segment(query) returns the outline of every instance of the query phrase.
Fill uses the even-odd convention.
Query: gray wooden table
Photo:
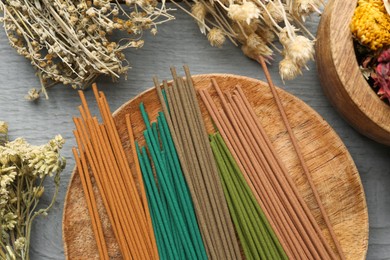
[[[71,149],[74,145],[72,116],[77,114],[77,107],[80,103],[77,92],[69,87],[58,86],[49,91],[50,100],[41,99],[37,104],[23,100],[27,90],[33,87],[39,88],[39,83],[29,62],[17,54],[9,45],[3,30],[1,28],[0,33],[0,119],[9,123],[11,139],[22,135],[32,144],[41,144],[46,142],[57,134],[61,134],[67,141],[62,153],[67,159],[67,166],[61,177],[61,190],[56,203],[48,217],[36,219],[32,232],[31,259],[63,259],[62,222],[63,204],[69,180],[75,164],[71,154]],[[176,20],[161,26],[156,37],[145,34],[145,45],[142,49],[127,51],[126,55],[133,68],[128,72],[128,80],[121,79],[118,83],[112,83],[110,79],[102,78],[98,81],[99,88],[105,92],[112,109],[117,109],[120,105],[152,86],[151,76],[156,75],[161,79],[170,78],[169,67],[173,65],[179,68],[184,64],[188,64],[193,74],[216,73],[232,73],[265,80],[259,64],[245,57],[238,48],[229,43],[220,49],[211,47],[205,37],[201,35],[194,21],[179,11],[175,11]],[[277,56],[274,63],[270,68],[275,84],[303,100],[321,115],[334,129],[345,143],[357,166],[364,186],[369,214],[370,231],[368,259],[390,259],[390,148],[374,142],[359,134],[340,118],[323,94],[317,75],[315,63],[309,63],[310,71],[305,71],[304,75],[283,85],[278,75]],[[314,18],[308,25],[310,30],[315,34],[318,20]],[[49,197],[45,195],[42,199],[42,205],[48,204]],[[86,91],[87,99],[92,100],[92,91]],[[48,185],[46,190],[49,194],[52,190]]]

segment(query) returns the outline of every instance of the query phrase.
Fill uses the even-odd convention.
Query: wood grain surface
[[[293,96],[281,90],[279,94],[287,112],[287,116],[290,122],[310,171],[324,206],[347,259],[355,260],[360,259],[365,259],[368,243],[368,219],[366,203],[363,189],[357,169],[347,150],[333,129],[315,112],[300,100]],[[258,80],[233,75],[213,74],[193,76],[195,88],[199,90],[209,88],[211,78],[216,79],[222,91],[232,91],[236,85],[241,85],[244,91],[271,140],[276,150],[289,172],[328,240],[331,241],[317,204],[299,162],[298,158],[290,140],[268,85]],[[97,247],[94,237],[86,203],[77,169],[73,174],[65,201],[63,225],[66,259],[98,259]],[[161,108],[156,90],[152,88],[119,108],[114,114],[114,119],[123,145],[134,173],[135,168],[129,142],[125,120],[126,114],[130,114],[136,140],[144,140],[143,135],[145,128],[139,108],[139,103],[143,102],[150,118],[153,122]],[[119,251],[101,201],[99,200],[99,209],[106,234],[111,259],[119,259]],[[211,119],[204,105],[199,99],[208,134],[215,132]],[[95,197],[100,197],[98,192]],[[215,90],[212,95],[216,96]]]
[[[358,65],[353,45],[352,36],[349,25],[356,7],[357,1],[344,1],[330,0],[327,5],[318,28],[316,47],[316,55],[320,79],[325,93],[333,105],[348,122],[361,133],[379,142],[390,146],[390,106],[381,101],[363,77]]]
[[[69,87],[57,86],[49,92],[49,100],[42,99],[36,103],[27,102],[23,99],[29,88],[39,87],[39,82],[29,62],[17,54],[9,45],[4,31],[0,28],[0,120],[9,121],[10,137],[25,136],[27,140],[34,144],[41,144],[46,142],[59,133],[67,140],[62,153],[67,159],[67,166],[62,175],[60,194],[54,207],[47,217],[36,219],[32,232],[31,260],[50,259],[64,259],[64,252],[62,236],[62,216],[66,190],[75,164],[71,152],[71,147],[76,144],[72,133],[74,127],[71,117],[78,114],[77,107],[80,103],[77,92]],[[155,36],[144,34],[145,46],[138,50],[130,50],[125,53],[132,67],[128,74],[128,80],[121,79],[116,84],[106,77],[98,80],[99,88],[104,91],[113,110],[114,110],[152,85],[152,76],[157,75],[161,80],[170,78],[169,66],[180,67],[184,64],[189,64],[192,74],[221,73],[230,73],[265,80],[259,64],[245,57],[240,49],[227,42],[221,49],[211,47],[205,36],[201,34],[195,22],[180,11],[170,11],[176,16],[176,20],[158,27],[159,33]],[[369,246],[367,259],[389,259],[390,253],[390,174],[390,148],[377,143],[358,133],[340,117],[325,97],[321,88],[314,61],[309,64],[310,71],[304,71],[304,75],[283,84],[278,75],[278,62],[280,58],[277,54],[270,68],[275,84],[301,99],[321,115],[332,127],[340,137],[348,149],[359,171],[365,191],[369,216]],[[42,206],[48,205],[53,186],[49,184],[41,201]],[[315,35],[319,19],[314,16],[307,23],[310,31]],[[93,100],[93,91],[86,91],[87,100]]]

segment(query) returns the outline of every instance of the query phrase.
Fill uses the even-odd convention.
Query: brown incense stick
[[[341,259],[345,260],[345,257],[340,244],[334,231],[331,223],[327,213],[322,203],[316,187],[312,179],[311,175],[303,157],[301,150],[297,141],[294,133],[291,127],[284,109],[279,96],[274,85],[270,75],[266,64],[264,58],[260,56],[259,61],[262,67],[275,100],[283,120],[285,126],[287,130],[302,167],[313,193],[317,203],[319,207],[323,218],[330,233],[333,241],[336,247],[338,253]]]
[[[217,220],[220,219],[218,209],[216,197],[214,192],[212,192],[213,187],[211,185],[210,174],[211,170],[207,161],[205,154],[204,147],[200,147],[202,143],[199,131],[197,131],[197,125],[195,121],[195,117],[185,90],[182,78],[177,78],[178,92],[180,96],[181,101],[183,108],[184,116],[187,121],[190,134],[195,153],[198,159],[198,163],[200,166],[200,170],[198,173],[199,182],[202,186],[203,189],[207,192],[205,196],[208,201],[204,201],[209,218],[211,222],[211,227],[214,239],[214,245],[218,252],[217,257],[226,259],[229,257],[225,253],[225,251],[230,252],[225,243],[223,243],[224,239],[217,239],[222,236],[219,231],[222,229],[220,221]]]
[[[295,185],[288,172],[277,153],[264,129],[260,123],[248,100],[246,98],[240,86],[236,88],[239,95],[239,99],[242,103],[241,107],[246,108],[250,115],[252,119],[252,121],[255,126],[251,129],[255,129],[265,142],[265,145],[261,145],[261,147],[269,148],[268,149],[271,155],[269,158],[274,166],[275,169],[279,169],[283,174],[277,175],[277,177],[282,177],[284,181],[287,181],[286,187],[291,190],[298,200],[305,213],[308,217],[312,226],[314,228],[332,259],[336,258],[333,251],[330,247],[312,214],[306,203],[303,199]]]
[[[180,94],[175,82],[174,82],[172,87],[168,89],[168,94],[173,102],[170,104],[170,108],[176,111],[178,127],[180,130],[183,141],[184,153],[186,154],[187,160],[189,164],[189,168],[194,181],[194,184],[198,191],[197,195],[200,201],[204,202],[208,200],[208,195],[202,181],[197,177],[201,176],[201,168],[198,157],[196,153],[195,148],[192,141],[190,130],[186,125],[186,118],[184,110],[183,104],[180,100]],[[211,216],[212,209],[208,203],[201,203],[201,207],[203,212],[205,213],[207,229],[208,229],[210,233],[211,243],[205,245],[212,258],[217,258],[219,253],[220,248],[216,248],[213,234],[215,231],[215,226],[211,225],[212,221],[212,214]]]
[[[192,107],[195,114],[195,118],[198,125],[198,128],[201,134],[203,145],[206,149],[205,150],[206,161],[209,163],[209,167],[212,173],[211,175],[212,187],[215,187],[218,198],[218,203],[220,212],[221,220],[223,224],[222,226],[224,234],[220,235],[227,238],[228,246],[231,257],[235,259],[240,259],[241,255],[238,244],[232,221],[230,217],[228,207],[225,199],[221,182],[218,176],[218,169],[212,152],[207,133],[206,129],[196,95],[195,89],[192,80],[190,72],[188,66],[185,65],[184,68],[185,73],[187,82],[186,86]]]
[[[195,211],[201,232],[203,240],[204,240],[206,245],[212,243],[210,233],[206,223],[206,219],[203,210],[201,210],[201,205],[196,194],[196,187],[194,187],[194,183],[189,173],[188,166],[184,157],[182,143],[181,145],[181,140],[177,136],[176,130],[173,125],[171,115],[170,115],[164,98],[161,91],[161,87],[156,77],[153,78],[153,79],[162,107],[165,117],[167,121],[168,125],[179,159],[182,169],[183,174],[185,178],[189,189],[192,196],[192,200],[194,204]],[[164,80],[164,89],[168,92],[168,85]],[[172,101],[168,103],[172,104]],[[208,249],[206,246],[207,251],[208,253]]]

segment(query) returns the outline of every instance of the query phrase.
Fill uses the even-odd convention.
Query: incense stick
[[[290,139],[297,154],[302,167],[311,189],[314,195],[316,201],[320,209],[323,218],[329,231],[338,253],[341,259],[344,260],[345,256],[343,252],[340,244],[334,231],[328,215],[322,203],[316,187],[314,183],[310,172],[304,159],[300,148],[294,133],[291,127],[284,109],[279,96],[274,85],[263,57],[260,56],[259,61],[262,67],[270,88],[283,120],[285,126],[289,134]]]

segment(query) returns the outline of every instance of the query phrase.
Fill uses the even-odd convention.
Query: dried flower
[[[46,89],[58,83],[70,85],[74,88],[84,88],[90,85],[100,75],[110,75],[114,80],[126,73],[129,68],[123,52],[126,48],[139,48],[144,44],[139,39],[143,31],[151,29],[153,34],[157,33],[156,25],[174,19],[172,15],[168,14],[164,1],[160,6],[155,0],[140,0],[126,1],[129,11],[125,12],[118,2],[113,2],[106,0],[83,1],[79,0],[73,1],[68,0],[58,1],[51,1],[45,0],[39,1],[5,0],[0,2],[0,8],[4,14],[3,23],[10,45],[16,49],[17,53],[26,57],[37,70],[42,87],[41,91],[31,90],[28,95],[28,100],[36,100],[40,93],[46,94]],[[110,35],[119,30],[126,32],[132,36],[127,39],[116,42],[110,39]]]
[[[283,80],[291,80],[293,79],[300,74],[302,74],[302,72],[299,66],[293,61],[287,57],[286,56],[279,64],[279,72]]]
[[[285,56],[287,57],[299,67],[303,67],[309,60],[314,60],[314,44],[311,40],[301,35],[299,35],[294,38],[288,40],[285,46]]]
[[[197,0],[192,6],[192,11],[191,15],[196,19],[202,32],[210,31],[219,28],[223,33],[227,37],[236,45],[241,44],[241,48],[244,54],[249,57],[258,61],[260,56],[262,56],[269,60],[274,48],[288,60],[283,62],[279,67],[284,70],[279,72],[284,79],[291,79],[296,75],[301,74],[302,68],[306,67],[306,63],[314,57],[314,46],[313,42],[314,38],[306,29],[301,31],[293,27],[296,21],[300,28],[303,26],[300,20],[304,21],[307,16],[315,12],[320,13],[320,8],[322,5],[323,0],[271,0],[267,1],[259,0]],[[276,34],[283,47],[283,51],[281,51],[273,44]],[[207,11],[194,11],[200,9],[201,6],[205,7]],[[207,35],[210,40],[212,34],[209,32]],[[212,45],[216,44],[210,41]]]
[[[207,12],[206,7],[203,3],[199,1],[195,1],[195,3],[196,4],[192,5],[191,12],[194,17],[198,19],[198,25],[202,34],[206,34],[205,19]]]
[[[265,23],[271,25],[272,27],[272,23],[271,18],[277,23],[280,23],[284,21],[283,12],[283,6],[277,4],[272,1],[270,1],[266,6],[266,8],[270,15],[265,15],[264,18]]]
[[[359,0],[357,8],[356,8],[351,22],[350,27],[352,33],[361,43],[370,47],[374,51],[379,49],[385,46],[390,45],[390,15],[386,11],[383,1],[375,0]]]
[[[242,4],[231,4],[228,9],[228,16],[232,19],[239,22],[244,21],[246,21],[248,25],[252,21],[250,20],[258,18],[260,14],[260,10],[258,8],[253,2],[249,1],[243,0]]]
[[[225,40],[225,36],[222,30],[218,28],[212,28],[209,32],[207,36],[209,41],[211,45],[216,47],[220,47],[224,44]]]
[[[378,63],[375,69],[375,74],[372,75],[372,76],[374,80],[374,86],[375,86],[379,87],[378,94],[382,99],[387,99],[390,103],[390,47],[382,52],[381,53],[377,59]]]
[[[295,0],[293,4],[293,12],[296,16],[301,18],[302,21],[305,21],[306,17],[310,15],[312,13],[316,11],[320,12],[319,11],[317,7],[322,3],[318,0]]]
[[[25,98],[30,101],[35,101],[39,99],[40,95],[40,91],[35,88],[33,88],[29,90],[27,96],[26,94]]]
[[[64,141],[61,136],[57,136],[45,145],[35,146],[29,144],[22,138],[0,145],[0,223],[2,234],[0,237],[0,259],[29,259],[29,254],[30,236],[32,223],[35,218],[40,215],[47,215],[48,210],[52,207],[58,194],[60,174],[65,166],[65,159],[59,155],[59,150],[63,147]],[[50,204],[48,207],[37,210],[36,207],[44,192],[44,188],[43,183],[48,176],[54,176],[55,191]]]

